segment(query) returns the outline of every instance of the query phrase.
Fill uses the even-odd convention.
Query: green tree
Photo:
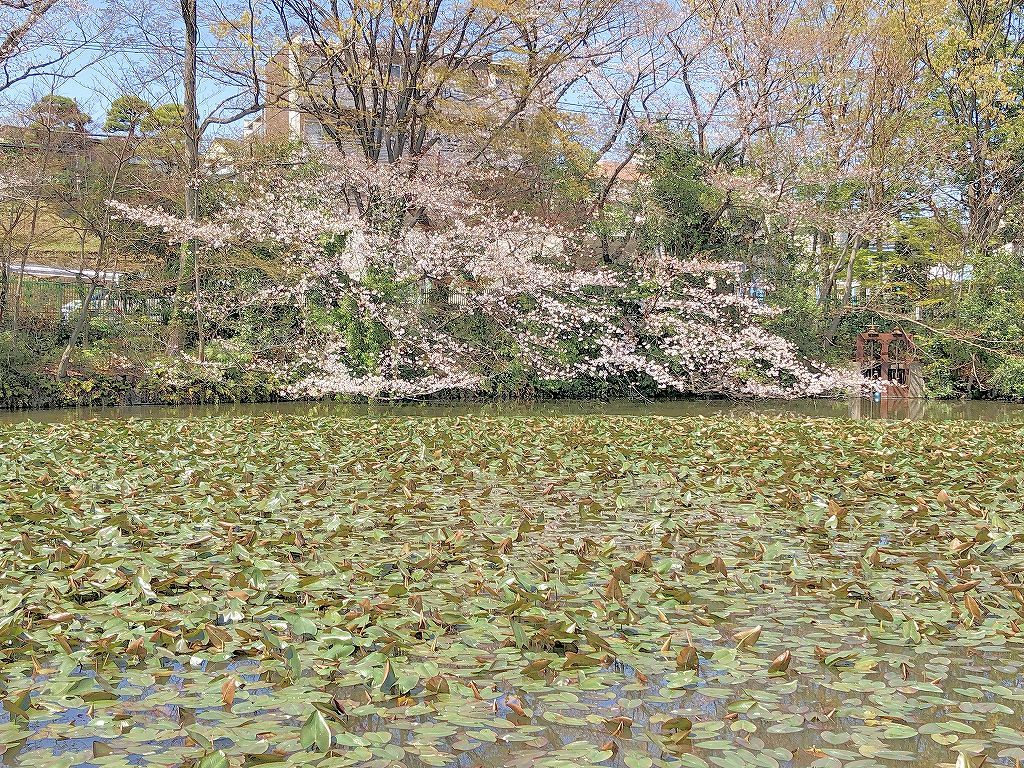
[[[108,112],[104,126],[105,131],[113,133],[124,133],[133,135],[142,129],[143,123],[150,119],[154,112],[153,106],[142,98],[131,94],[125,94],[114,100]]]
[[[184,107],[178,103],[168,103],[153,107],[141,122],[142,129],[147,133],[151,134],[169,131],[182,131],[184,123]]]
[[[82,111],[75,99],[69,97],[53,94],[41,98],[31,109],[35,119],[35,123],[51,131],[67,131],[82,134],[91,120],[90,116]]]
[[[946,2],[942,0],[908,0],[910,34],[917,32],[919,55],[925,71],[923,99],[933,117],[929,130],[939,140],[930,147],[935,165],[931,178],[938,194],[932,204],[934,216],[962,240],[965,260],[988,256],[1005,242],[1005,228],[1009,213],[1024,203],[1024,116],[1022,94],[1024,90],[1024,42],[1019,5],[1011,0],[988,2]]]
[[[156,106],[141,121],[140,128],[146,138],[143,150],[147,155],[171,168],[179,167],[184,164],[186,152],[184,126],[184,110],[181,104],[169,103]]]

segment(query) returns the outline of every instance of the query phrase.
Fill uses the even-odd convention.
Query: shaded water
[[[869,399],[854,398],[849,400],[805,399],[789,401],[678,400],[642,401],[619,400],[609,402],[578,400],[521,402],[349,404],[324,402],[288,402],[210,405],[97,407],[0,412],[0,424],[30,421],[42,423],[61,423],[93,418],[109,419],[200,418],[210,416],[259,416],[273,414],[352,417],[369,416],[393,416],[426,417],[466,415],[505,416],[633,415],[679,417],[713,415],[736,417],[750,414],[826,418],[946,421],[951,420],[1024,423],[1024,404],[994,401],[885,400],[878,403]]]

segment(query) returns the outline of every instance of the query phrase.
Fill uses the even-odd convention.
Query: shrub
[[[1017,357],[1008,357],[997,366],[991,378],[990,382],[993,392],[999,396],[1017,399],[1024,399],[1024,359]]]

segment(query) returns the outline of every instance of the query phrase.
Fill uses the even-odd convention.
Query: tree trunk
[[[187,155],[187,184],[185,194],[185,217],[190,224],[197,219],[199,203],[199,125],[197,99],[197,49],[199,38],[197,11],[197,0],[181,0],[181,9],[185,35],[183,71],[184,101],[183,129]],[[190,262],[195,275],[197,324],[200,338],[200,355],[202,355],[202,333],[198,299],[199,273],[197,259],[197,247],[194,239],[190,239],[183,247],[177,275],[175,294],[172,310],[171,331],[168,347],[169,354],[176,355],[181,351],[182,342],[181,313],[186,285],[187,266]]]
[[[200,301],[200,276],[197,255],[197,250],[193,248],[194,282],[194,304],[196,316],[197,346],[197,355],[199,362],[205,362],[205,333],[203,317]]]
[[[91,301],[95,292],[96,284],[92,282],[86,295],[85,300],[62,356],[56,372],[56,378],[59,380],[65,376],[69,362],[78,338],[86,327],[89,320],[89,316],[91,308]]]
[[[0,277],[0,325],[6,316],[10,278],[10,272],[9,268],[10,260],[10,251],[4,258],[4,262],[2,266],[2,277]]]
[[[30,251],[34,242],[37,230],[41,201],[38,196],[34,201],[29,233],[22,251],[20,266],[15,285],[12,327],[12,333],[17,333],[19,326],[24,275]]]
[[[856,255],[859,250],[859,236],[854,236],[848,248],[843,298],[843,304],[835,313],[831,319],[823,339],[823,350],[826,351],[835,345],[835,337],[838,332],[840,323],[846,315],[851,304],[852,296],[853,266]]]

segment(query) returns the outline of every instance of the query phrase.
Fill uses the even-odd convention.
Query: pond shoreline
[[[562,416],[633,416],[700,417],[770,416],[780,418],[825,418],[946,421],[1024,421],[1024,404],[991,400],[884,400],[879,402],[866,398],[800,398],[789,400],[735,400],[724,398],[666,398],[655,400],[594,400],[559,398],[525,400],[467,399],[359,402],[326,400],[285,400],[250,402],[108,405],[0,411],[0,424],[28,422],[57,423],[94,419],[198,419],[217,416],[254,418],[281,415],[342,418],[398,416],[426,417],[483,416],[527,417]]]
[[[567,383],[565,387],[549,390],[530,388],[513,391],[444,391],[416,398],[377,398],[358,395],[340,395],[320,399],[288,397],[282,394],[285,385],[273,375],[239,371],[215,378],[182,378],[169,371],[155,372],[145,377],[98,375],[75,371],[61,381],[39,373],[7,379],[8,371],[0,369],[0,415],[34,412],[112,409],[215,408],[238,407],[309,407],[322,404],[333,406],[462,408],[487,406],[528,408],[560,403],[582,403],[604,405],[627,402],[640,406],[657,406],[664,403],[686,402],[748,405],[752,403],[768,405],[804,402],[842,402],[849,399],[844,395],[786,398],[752,398],[732,397],[726,394],[680,394],[648,392],[622,385],[608,385],[603,388],[586,387]],[[992,403],[1024,406],[1024,402],[1005,398],[949,399],[911,399],[909,403],[950,403],[954,409],[965,403]],[[888,399],[898,410],[905,399]]]

